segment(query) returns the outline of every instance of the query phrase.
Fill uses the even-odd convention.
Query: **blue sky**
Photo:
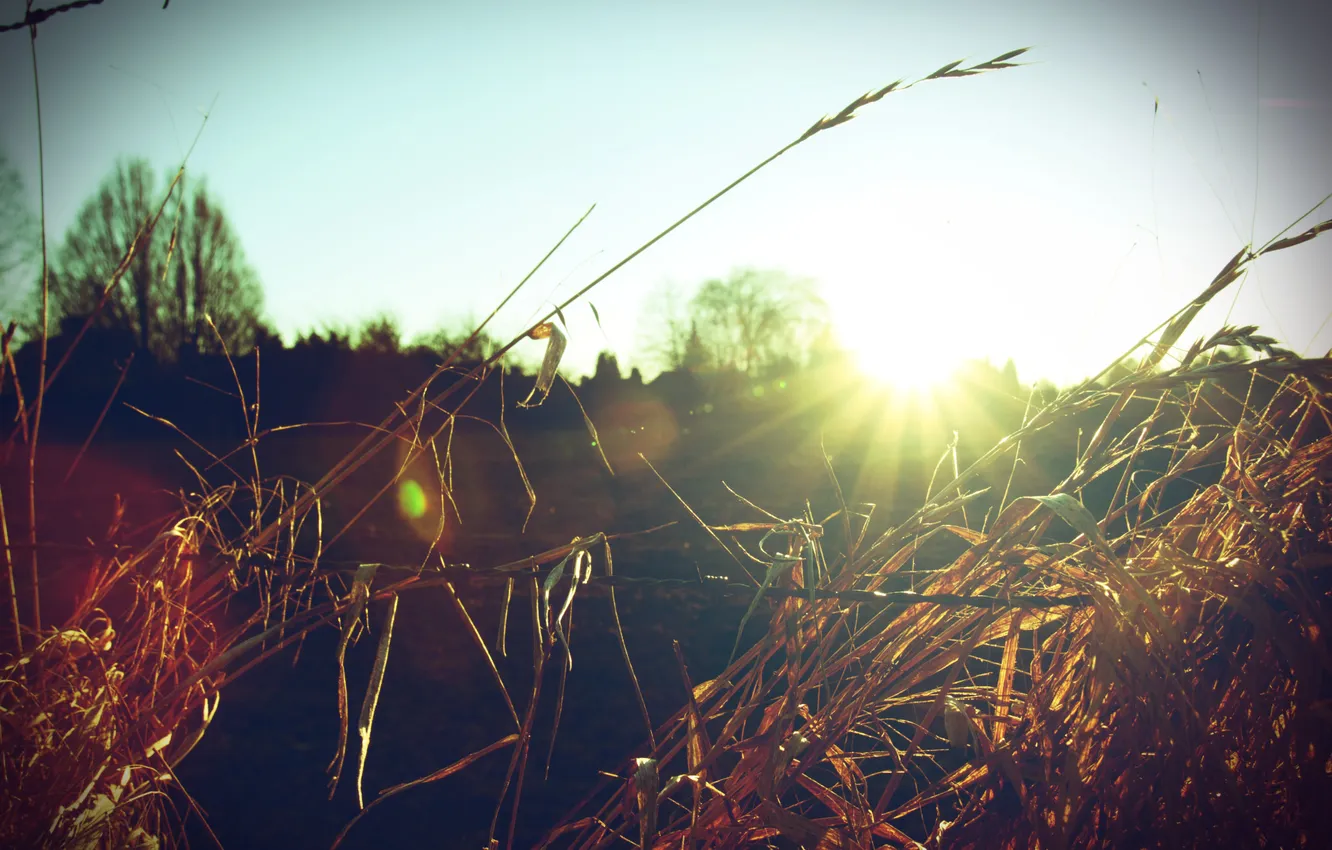
[[[645,332],[644,297],[667,282],[687,287],[740,266],[775,268],[820,280],[839,330],[867,365],[900,380],[934,373],[965,357],[1016,358],[1022,377],[1070,380],[1095,370],[1196,292],[1250,238],[1262,243],[1332,191],[1332,96],[1328,93],[1332,14],[1317,2],[925,3],[461,3],[231,2],[112,0],[43,24],[37,44],[46,146],[48,228],[56,240],[119,155],[143,155],[165,170],[179,162],[210,103],[214,106],[190,165],[219,197],[266,289],[268,316],[284,334],[390,311],[409,334],[487,311],[594,201],[598,209],[499,320],[499,332],[511,335],[728,181],[864,91],[965,57],[977,61],[1030,45],[1029,66],[969,79],[931,82],[865,109],[862,117],[804,144],[592,291],[602,329],[585,306],[570,311],[569,367],[579,372],[606,346],[632,362]],[[1225,319],[1259,324],[1303,353],[1323,354],[1332,346],[1331,239],[1323,238],[1261,262],[1241,290],[1194,326],[1201,335]],[[27,33],[1,34],[0,145],[23,173],[36,208],[36,139]],[[23,3],[4,0],[0,20],[20,19]]]

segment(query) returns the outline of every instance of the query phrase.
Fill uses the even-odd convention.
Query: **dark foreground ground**
[[[355,813],[354,766],[358,743],[352,728],[347,771],[334,799],[328,800],[326,769],[337,742],[335,632],[328,629],[308,639],[297,660],[291,651],[228,685],[211,729],[180,770],[181,777],[225,848],[326,848]],[[514,731],[500,694],[478,650],[460,627],[457,615],[442,591],[427,590],[403,597],[363,781],[367,802],[382,789],[429,773]],[[576,601],[572,667],[548,778],[544,773],[554,711],[559,664],[547,666],[540,716],[523,795],[514,847],[530,847],[594,786],[601,770],[623,774],[626,759],[645,738],[643,724],[613,631],[608,597],[595,591]],[[712,600],[674,590],[670,596],[632,591],[617,592],[627,642],[654,724],[666,720],[685,698],[671,643],[678,639],[695,683],[714,676],[724,664],[745,606],[741,602]],[[349,848],[416,847],[484,847],[507,764],[507,749],[437,783],[408,791],[375,808],[353,828],[342,846]],[[510,659],[497,659],[521,714],[531,694],[529,600],[515,595],[508,642]],[[493,641],[499,619],[498,585],[482,585],[463,593],[481,632]],[[347,655],[353,728],[375,649],[373,641],[364,640]],[[194,847],[210,847],[211,840],[197,818],[191,820],[190,838]],[[500,825],[508,825],[507,804]]]

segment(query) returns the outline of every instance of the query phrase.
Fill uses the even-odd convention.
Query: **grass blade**
[[[336,850],[354,825],[374,806],[401,792],[446,778],[468,767],[485,756],[516,743],[519,739],[518,733],[513,733],[428,775],[385,789],[368,805],[358,812],[340,832],[329,849]]]
[[[618,609],[614,585],[610,585],[609,594],[612,616],[618,642],[646,728],[650,746],[655,750],[657,746],[654,728],[628,650]],[[613,576],[613,559],[609,540],[604,540],[607,576]]]

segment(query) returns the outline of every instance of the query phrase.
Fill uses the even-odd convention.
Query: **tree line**
[[[240,355],[261,344],[282,344],[264,316],[262,285],[222,207],[205,180],[171,172],[161,177],[145,159],[121,158],[82,205],[49,259],[47,331],[51,336],[76,334],[85,324],[119,337],[125,345],[167,364],[225,351]],[[663,371],[730,372],[754,378],[791,370],[836,355],[827,309],[813,281],[773,271],[738,269],[725,278],[705,281],[689,298],[671,286],[656,293],[646,306],[640,347],[643,360]],[[40,271],[37,222],[23,202],[22,180],[0,153],[0,276],[6,283],[0,306],[21,316],[19,327],[30,340],[41,334]],[[469,327],[438,329],[406,342],[392,315],[368,317],[360,326],[331,326],[303,333],[295,343],[387,353],[417,349],[450,350],[469,335]],[[496,349],[498,341],[481,335],[470,343],[463,359],[483,359]]]
[[[164,180],[142,157],[119,160],[83,204],[48,261],[46,332],[52,337],[73,337],[87,324],[111,347],[151,353],[160,363],[176,363],[223,351],[242,355],[258,346],[282,344],[264,315],[264,293],[257,273],[248,262],[240,240],[206,181],[169,173]],[[17,317],[16,326],[28,340],[37,338],[42,330],[39,231],[35,217],[24,201],[22,179],[0,153],[0,307]],[[330,326],[304,332],[296,345],[390,352],[419,348],[450,350],[470,335],[466,329],[435,329],[406,344],[392,316],[377,315],[356,326]],[[495,340],[479,335],[462,352],[464,359],[483,359],[497,348]]]

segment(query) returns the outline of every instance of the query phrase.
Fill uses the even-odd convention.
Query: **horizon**
[[[1239,246],[1271,238],[1332,191],[1332,170],[1320,145],[1332,136],[1332,103],[1317,86],[1317,47],[1332,18],[1311,3],[1261,7],[1235,3],[1202,19],[1179,4],[1071,12],[1050,3],[933,17],[920,6],[890,11],[851,4],[816,10],[802,6],[649,9],[586,4],[556,10],[524,3],[476,10],[411,3],[373,18],[348,5],[285,6],[256,25],[257,5],[106,4],[50,19],[37,43],[45,139],[48,238],[54,249],[80,206],[120,156],[145,156],[158,170],[175,168],[202,120],[196,108],[215,103],[189,166],[218,198],[265,290],[266,316],[289,344],[304,331],[394,314],[406,338],[486,314],[593,202],[598,208],[492,328],[508,339],[697,203],[863,91],[964,58],[975,62],[1027,45],[1026,66],[967,79],[930,82],[862,110],[859,118],[788,154],[590,293],[601,323],[581,304],[567,311],[571,337],[563,371],[589,375],[601,349],[650,376],[640,345],[646,298],[666,283],[690,287],[742,267],[780,270],[819,281],[839,336],[871,371],[905,386],[945,375],[967,360],[1014,361],[1024,383],[1043,378],[1064,385],[1094,371],[1201,290]],[[1254,323],[1302,355],[1332,349],[1332,297],[1320,276],[1332,255],[1321,240],[1259,263],[1236,297],[1205,311],[1196,327]],[[26,80],[1,102],[0,144],[23,176],[31,209],[37,210],[36,136],[26,33],[10,32],[0,59],[8,78]],[[22,3],[8,2],[3,21],[22,18]]]

